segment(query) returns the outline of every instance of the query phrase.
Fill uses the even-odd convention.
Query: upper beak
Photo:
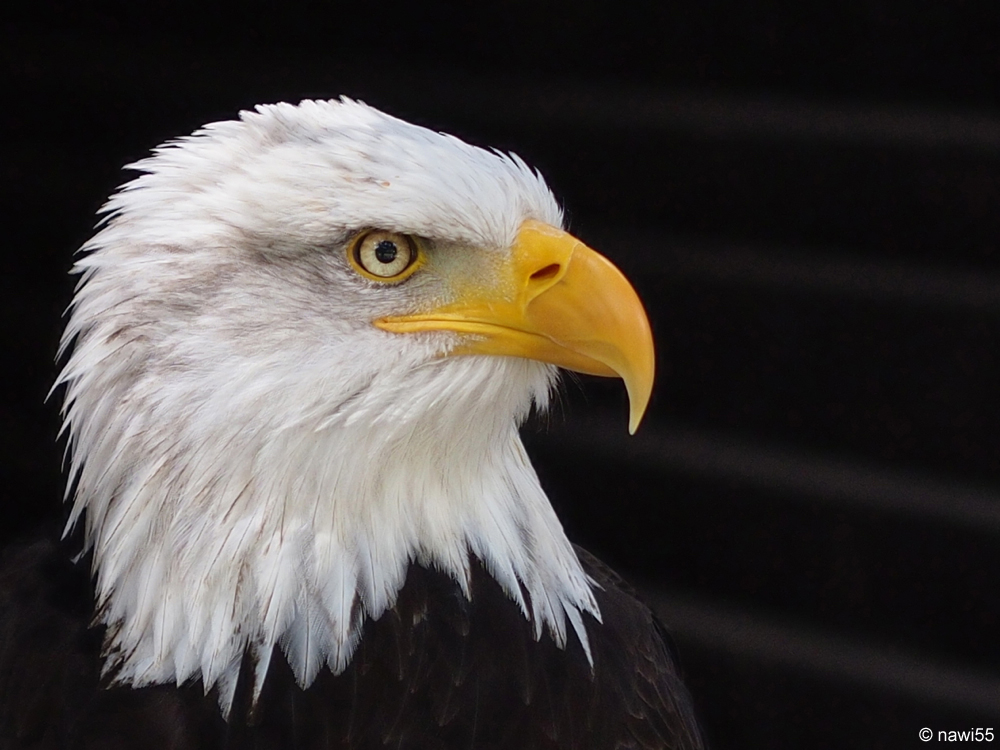
[[[467,334],[450,355],[486,354],[526,357],[584,373],[623,377],[630,400],[630,434],[635,432],[649,402],[654,378],[655,360],[651,330],[644,308],[632,286],[612,263],[564,231],[537,221],[525,220],[496,283],[489,286],[476,285],[462,291],[455,301],[432,311],[412,315],[385,317],[374,322],[378,327],[391,332],[448,331]]]

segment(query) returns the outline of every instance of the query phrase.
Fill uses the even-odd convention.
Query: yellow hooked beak
[[[522,224],[511,252],[494,283],[472,285],[460,291],[457,300],[437,309],[413,315],[385,317],[374,322],[377,327],[392,332],[450,331],[467,335],[449,355],[496,355],[525,357],[583,373],[624,378],[630,401],[630,433],[634,434],[649,402],[654,378],[655,360],[651,330],[644,308],[632,286],[612,263],[563,230],[531,219]]]

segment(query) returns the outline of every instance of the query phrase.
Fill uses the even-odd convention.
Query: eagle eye
[[[399,282],[408,277],[418,268],[419,249],[415,240],[411,236],[383,230],[371,230],[358,236],[350,245],[349,258],[354,268],[362,275],[370,279],[385,282]]]

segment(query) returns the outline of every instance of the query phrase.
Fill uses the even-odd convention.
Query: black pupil
[[[375,248],[375,256],[380,263],[387,264],[391,263],[396,259],[398,252],[396,244],[390,240],[381,240]]]

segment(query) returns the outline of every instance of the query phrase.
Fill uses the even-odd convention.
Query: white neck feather
[[[395,601],[412,561],[448,572],[468,594],[471,553],[480,559],[541,635],[544,625],[558,645],[565,646],[568,621],[590,657],[581,612],[600,617],[590,586],[525,453],[512,414],[522,419],[530,405],[525,396],[545,400],[552,369],[524,360],[465,357],[439,361],[413,370],[409,382],[391,389],[371,383],[320,410],[306,392],[311,382],[287,370],[280,397],[247,395],[235,384],[203,399],[187,424],[156,430],[156,412],[175,394],[159,393],[159,404],[147,402],[146,418],[119,425],[113,419],[89,426],[107,439],[86,441],[93,448],[81,457],[75,517],[85,509],[89,542],[94,549],[101,622],[109,626],[107,643],[117,681],[138,686],[201,678],[206,690],[217,684],[222,711],[229,711],[243,653],[249,649],[256,662],[256,690],[260,689],[274,645],[280,644],[301,686],[308,686],[324,664],[337,674],[349,664],[365,618],[378,619]],[[133,401],[142,397],[132,391],[103,395]]]

